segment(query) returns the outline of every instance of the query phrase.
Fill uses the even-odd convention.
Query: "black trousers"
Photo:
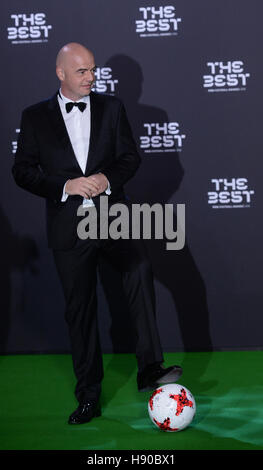
[[[69,250],[53,250],[54,258],[63,289],[66,303],[65,319],[68,325],[72,351],[73,366],[77,381],[75,392],[77,400],[81,403],[94,399],[98,399],[101,391],[101,384],[103,377],[103,366],[97,319],[97,296],[96,292],[97,274],[97,268],[99,256],[105,256],[122,274],[124,291],[127,297],[129,310],[126,315],[130,315],[136,332],[136,355],[139,371],[153,362],[163,362],[163,356],[156,322],[155,305],[155,295],[154,291],[152,269],[142,240],[114,240],[110,239],[104,240],[78,239],[74,247]],[[117,296],[118,292],[111,294]]]

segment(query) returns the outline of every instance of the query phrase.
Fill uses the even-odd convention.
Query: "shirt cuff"
[[[110,184],[108,181],[108,186],[106,190],[105,191],[106,194],[109,195],[111,194],[111,189]]]
[[[69,195],[65,192],[65,187],[67,183],[67,181],[70,181],[68,180],[67,180],[63,188],[62,199],[61,197],[61,202],[65,202],[67,199]]]

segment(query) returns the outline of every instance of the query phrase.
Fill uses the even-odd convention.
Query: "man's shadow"
[[[26,269],[30,269],[34,273],[36,269],[33,262],[38,258],[38,251],[34,240],[27,236],[21,236],[13,231],[8,218],[0,206],[0,222],[1,228],[0,237],[2,250],[0,275],[1,291],[1,307],[0,350],[0,354],[5,354],[9,352],[9,346],[8,342],[11,325],[11,321],[15,321],[15,319],[11,318],[13,310],[19,311],[20,316],[24,309],[23,301],[25,300],[23,296],[17,296],[17,293],[12,291],[12,274],[13,270],[22,271]]]
[[[168,290],[172,298],[180,329],[183,345],[185,351],[213,351],[209,328],[209,314],[207,304],[205,285],[187,244],[179,251],[166,251],[166,239],[162,240],[147,240],[146,245],[152,265],[155,279]],[[158,203],[163,204],[171,202],[183,179],[184,171],[181,165],[178,152],[146,154],[141,153],[142,159],[141,165],[136,174],[126,186],[126,193],[132,202],[153,204]],[[139,149],[140,136],[145,134],[144,123],[169,123],[169,117],[165,111],[159,108],[139,102],[141,96],[143,84],[143,75],[140,65],[130,57],[123,55],[117,55],[108,60],[105,66],[111,68],[115,76],[119,80],[117,93],[124,103],[136,142]],[[100,278],[109,306],[112,318],[111,335],[114,352],[134,352],[134,335],[130,335],[133,328],[127,313],[128,309],[122,290],[120,276],[102,259],[99,269]],[[170,313],[166,314],[166,308],[164,304],[157,313],[160,326],[160,335],[173,337],[174,333],[171,329],[171,325],[176,325],[176,321],[169,317]],[[196,375],[199,377],[206,370],[207,363],[200,364],[200,368]],[[178,350],[178,345],[174,342],[174,351]],[[175,228],[176,226],[176,216],[174,212]]]

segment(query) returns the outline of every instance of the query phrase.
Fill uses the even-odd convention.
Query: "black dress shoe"
[[[101,409],[98,403],[87,402],[87,403],[79,405],[77,409],[70,415],[68,422],[68,424],[81,424],[89,422],[93,417],[96,417],[101,416]]]
[[[137,380],[138,390],[142,392],[147,391],[154,390],[162,384],[173,383],[177,381],[181,376],[183,371],[181,367],[176,365],[171,367],[165,368],[160,364],[154,364],[148,366],[141,372],[137,374]]]

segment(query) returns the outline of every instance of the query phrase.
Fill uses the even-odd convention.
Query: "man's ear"
[[[65,77],[65,75],[64,70],[60,67],[56,67],[56,72],[57,76],[61,82],[62,81],[63,81]]]

